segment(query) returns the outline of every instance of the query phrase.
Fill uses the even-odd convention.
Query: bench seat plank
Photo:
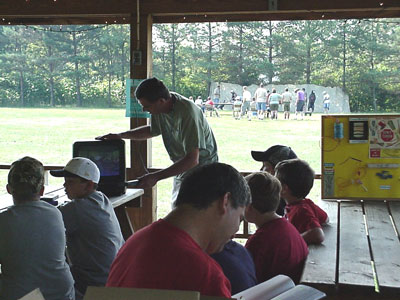
[[[400,232],[400,201],[390,201],[389,204],[391,211],[394,222],[397,228],[397,232]]]
[[[371,243],[372,250],[378,281],[380,287],[395,287],[400,288],[400,279],[398,275],[400,274],[400,244],[391,222],[389,212],[385,202],[368,201],[364,203],[366,217]]]
[[[300,282],[313,285],[318,284],[327,284],[331,285],[335,284],[336,268],[337,221],[337,217],[338,203],[335,201],[319,201],[318,205],[327,212],[329,219],[329,224],[323,226],[323,230],[325,235],[325,241],[320,245],[309,245],[309,254],[305,264],[304,271]]]
[[[371,264],[371,260],[368,242],[365,230],[365,226],[361,202],[358,201],[354,202],[342,202],[340,205],[340,236],[339,245],[340,249],[339,258],[339,284],[361,286],[367,286],[374,287],[374,279]]]

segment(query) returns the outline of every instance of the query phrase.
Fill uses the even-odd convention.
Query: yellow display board
[[[322,158],[322,199],[370,199],[387,200],[400,199],[400,115],[327,115],[322,117],[322,136],[321,140]]]

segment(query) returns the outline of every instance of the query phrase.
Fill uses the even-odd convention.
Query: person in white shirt
[[[323,100],[324,110],[325,114],[328,114],[329,113],[330,103],[330,98],[329,94],[325,91],[323,93]]]
[[[248,91],[247,86],[243,86],[243,102],[241,115],[244,116],[249,109],[250,107],[250,103],[252,99],[252,97],[250,91]]]
[[[264,119],[264,115],[266,110],[267,94],[268,95],[267,91],[263,86],[262,82],[259,87],[256,91],[254,95],[255,99],[256,99],[257,105],[258,118],[260,119]]]
[[[284,117],[285,119],[289,119],[290,115],[290,107],[292,100],[292,93],[288,91],[290,90],[287,87],[282,95],[282,101],[284,109]]]

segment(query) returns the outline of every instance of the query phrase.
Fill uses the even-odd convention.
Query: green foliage
[[[174,39],[174,47],[172,47],[171,24],[163,24],[155,25],[155,44],[153,48],[154,62],[154,75],[160,77],[172,89],[172,77],[175,76],[175,91],[187,96],[200,94],[203,98],[211,94],[208,83],[221,81],[244,85],[257,84],[261,81],[279,84],[297,84],[310,83],[325,86],[340,86],[349,94],[351,111],[356,112],[395,112],[400,110],[400,66],[400,28],[398,19],[378,19],[376,20],[339,20],[223,23],[185,24],[179,24],[179,36]],[[212,44],[207,38],[207,34],[211,36]],[[174,70],[173,60],[177,66]],[[176,50],[173,55],[172,49]]]
[[[125,101],[124,89],[123,85],[129,74],[129,27],[124,25],[102,26],[55,26],[6,26],[0,27],[0,71],[2,75],[0,81],[0,105],[5,106],[23,106],[27,107],[60,106],[121,107]]]
[[[204,99],[211,94],[210,87],[212,82],[227,82],[243,85],[258,84],[262,82],[280,84],[299,84],[310,83],[325,86],[340,86],[349,94],[350,104],[352,112],[392,112],[400,110],[400,19],[376,19],[372,20],[338,20],[250,22],[179,24],[154,24],[153,29],[153,74],[163,80],[169,88],[186,96],[200,96]],[[129,27],[124,25],[100,26],[87,25],[73,26],[0,26],[0,106],[48,107],[60,106],[121,107],[125,102],[124,82],[129,76]]]

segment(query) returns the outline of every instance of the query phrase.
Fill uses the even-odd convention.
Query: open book
[[[295,286],[294,282],[288,276],[282,275],[278,275],[269,280],[252,287],[234,295],[231,297],[240,300],[308,300],[316,300],[324,298],[326,294],[314,288],[307,286],[303,285],[299,285]]]
[[[40,291],[39,287],[18,300],[45,300],[45,299]]]

